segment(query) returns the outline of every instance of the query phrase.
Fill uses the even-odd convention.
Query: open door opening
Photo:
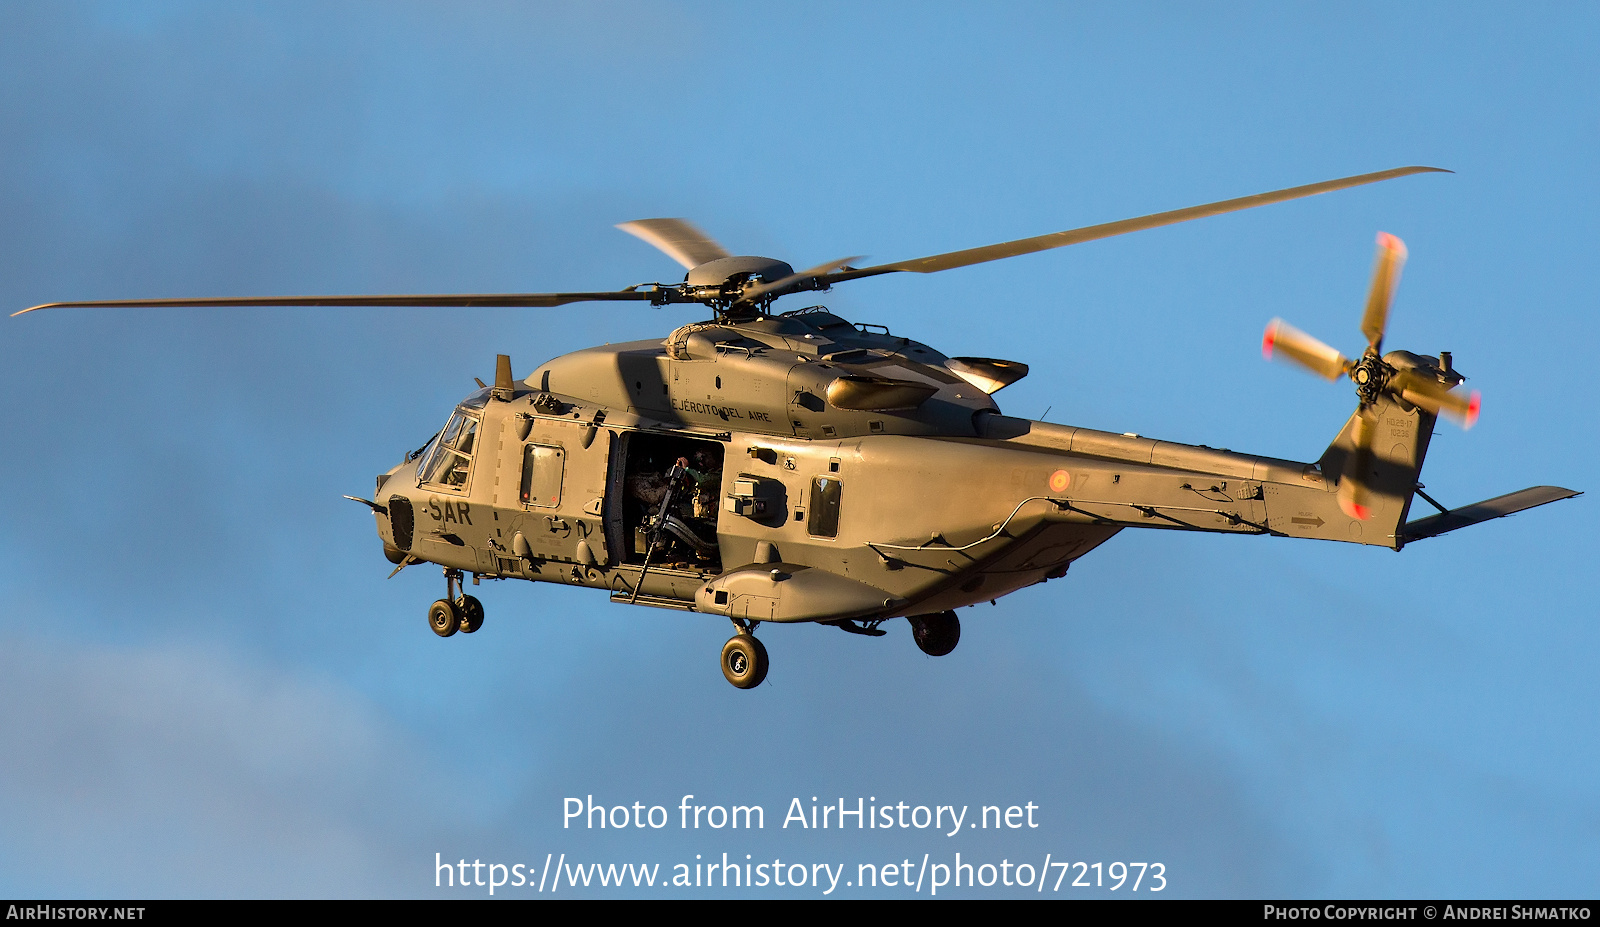
[[[644,563],[647,550],[647,523],[659,510],[669,490],[669,476],[678,460],[684,461],[685,475],[676,489],[660,533],[661,542],[651,559],[652,567],[722,572],[717,530],[725,450],[723,442],[632,431],[621,436],[622,471],[621,475],[620,536],[628,563]]]

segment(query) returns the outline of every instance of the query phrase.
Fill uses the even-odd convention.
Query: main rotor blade
[[[662,251],[688,269],[713,260],[729,257],[730,253],[696,226],[684,219],[678,218],[657,218],[624,222],[616,227],[645,241]]]
[[[776,292],[778,296],[808,288],[804,284],[820,279],[824,275],[848,265],[854,261],[860,260],[862,256],[852,256],[828,262],[752,288],[745,293],[739,301],[743,303],[753,302],[762,297]]]
[[[1464,428],[1469,429],[1476,423],[1481,407],[1481,398],[1479,392],[1459,393],[1432,378],[1422,376],[1410,370],[1401,369],[1390,379],[1389,388],[1407,401],[1437,415],[1444,414],[1456,419]]]
[[[1379,232],[1377,238],[1377,250],[1372,281],[1362,323],[1361,330],[1373,350],[1381,353],[1381,344],[1386,328],[1387,317],[1407,254],[1406,247],[1399,238],[1389,233]]]
[[[225,307],[550,307],[585,301],[646,301],[679,302],[677,290],[633,290],[578,293],[389,295],[240,297],[118,300],[59,302],[38,305],[12,313],[12,317],[41,309],[60,308],[202,308]]]
[[[1336,380],[1349,369],[1351,362],[1335,349],[1278,319],[1274,319],[1265,330],[1262,343],[1263,355],[1269,360],[1283,358],[1299,365],[1331,381]]]
[[[1024,239],[832,274],[822,279],[828,283],[893,272],[931,273],[1030,253],[1290,200],[1424,172],[1451,172],[1444,169],[1422,166],[1410,166],[1285,189]]]

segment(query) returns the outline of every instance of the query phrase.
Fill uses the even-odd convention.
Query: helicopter
[[[464,581],[519,579],[604,589],[612,601],[720,616],[735,626],[719,657],[722,673],[735,688],[755,688],[769,673],[768,651],[754,633],[760,624],[819,623],[860,635],[885,636],[884,623],[905,618],[916,646],[931,657],[953,652],[962,632],[956,610],[1066,575],[1071,564],[1128,527],[1329,540],[1399,549],[1408,544],[1581,493],[1540,485],[1451,510],[1433,499],[1418,480],[1438,416],[1471,427],[1481,407],[1446,351],[1434,356],[1383,348],[1384,332],[1407,249],[1397,237],[1380,232],[1372,282],[1359,327],[1366,346],[1354,359],[1277,319],[1263,334],[1263,354],[1355,386],[1358,406],[1316,461],[1300,462],[1007,416],[992,396],[1028,374],[1025,362],[948,354],[877,325],[851,322],[819,305],[778,313],[774,300],[873,275],[937,272],[1441,169],[1414,165],[895,263],[856,267],[852,256],[801,270],[774,258],[733,254],[685,219],[645,219],[618,225],[684,266],[684,280],[602,292],[150,299],[52,303],[22,309],[300,306],[551,307],[599,300],[698,305],[712,317],[679,326],[665,338],[593,347],[552,359],[518,379],[507,354],[497,354],[495,376],[455,406],[441,430],[376,479],[372,498],[346,496],[370,509],[392,576],[415,564],[441,566],[446,594],[428,608],[429,626],[441,638],[482,629],[485,609]],[[1438,511],[1410,520],[1414,497]]]

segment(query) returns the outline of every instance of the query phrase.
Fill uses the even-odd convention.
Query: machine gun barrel
[[[635,603],[642,588],[663,529],[666,525],[674,498],[687,469],[687,460],[679,457],[668,474],[666,491],[647,532],[646,553],[644,564],[629,600],[630,605]]]

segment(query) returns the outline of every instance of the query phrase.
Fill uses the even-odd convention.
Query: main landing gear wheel
[[[482,626],[484,619],[484,611],[482,603],[473,596],[464,594],[456,599],[454,603],[460,616],[460,632],[468,634],[473,633]]]
[[[439,637],[448,637],[454,635],[462,626],[462,616],[460,611],[454,603],[446,599],[442,599],[434,602],[430,607],[428,615],[430,627]]]
[[[723,673],[728,682],[740,689],[750,689],[760,685],[767,675],[769,662],[767,652],[761,642],[750,634],[737,634],[726,642],[722,650],[721,663]]]
[[[929,656],[940,656],[947,655],[955,649],[960,640],[960,623],[955,611],[946,611],[940,613],[910,617],[914,640],[919,649]]]

